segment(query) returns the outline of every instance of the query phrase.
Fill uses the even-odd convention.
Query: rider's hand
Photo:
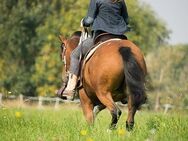
[[[84,26],[83,27],[83,22],[84,18],[82,18],[80,22],[80,27],[83,28]]]

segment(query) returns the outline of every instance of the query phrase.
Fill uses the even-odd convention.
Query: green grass
[[[132,132],[124,131],[125,127],[125,122],[127,117],[127,113],[128,112],[124,111],[117,126],[117,130],[109,131],[108,128],[111,118],[110,113],[106,110],[101,112],[96,119],[94,127],[89,127],[86,123],[80,108],[70,108],[62,106],[60,110],[55,110],[51,108],[40,110],[32,108],[0,108],[0,141],[188,141],[188,115],[184,114],[173,113],[169,114],[155,113],[144,111],[140,111],[137,113],[135,118],[136,122],[134,130]],[[17,111],[22,115],[14,115]],[[84,133],[79,133],[83,130]]]

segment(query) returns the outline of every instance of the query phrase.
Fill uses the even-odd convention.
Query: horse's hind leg
[[[112,96],[110,92],[105,92],[101,93],[103,92],[98,92],[97,95],[102,104],[103,104],[108,108],[111,113],[112,117],[112,120],[109,128],[111,129],[115,129],[116,127],[117,121],[118,123],[119,118],[121,115],[121,111],[115,103],[112,98]]]
[[[93,110],[94,107],[91,101],[86,94],[84,90],[85,89],[81,89],[79,92],[79,95],[82,108],[83,112],[87,122],[89,123],[87,124],[93,125],[94,121]]]
[[[129,96],[128,103],[128,115],[126,123],[126,128],[129,132],[130,131],[133,129],[134,123],[134,117],[137,109],[135,105],[133,103],[133,98],[130,94]]]
[[[134,118],[136,111],[140,108],[141,104],[145,103],[146,99],[146,95],[144,93],[145,92],[138,94],[139,93],[129,95],[128,102],[128,117],[126,123],[126,127],[128,131],[132,130],[134,125]]]

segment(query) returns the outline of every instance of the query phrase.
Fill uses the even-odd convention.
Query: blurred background
[[[68,38],[74,31],[79,30],[80,20],[86,15],[89,0],[81,0],[0,0],[0,93],[4,96],[15,95],[51,97],[55,96],[55,91],[61,86],[63,65],[60,59],[60,43],[57,36],[60,34]],[[150,108],[158,110],[162,108],[164,104],[169,104],[176,108],[188,109],[188,44],[186,27],[176,24],[177,28],[171,22],[167,13],[170,9],[177,14],[168,14],[178,18],[182,17],[182,21],[177,19],[178,23],[187,23],[184,17],[177,13],[181,11],[181,7],[171,8],[173,1],[168,3],[161,0],[126,0],[128,10],[130,19],[130,26],[132,27],[132,31],[127,33],[128,38],[141,48],[145,56],[149,74],[147,80],[147,92],[149,99],[148,103]],[[183,33],[176,34],[177,30]],[[179,26],[182,29],[177,29]]]

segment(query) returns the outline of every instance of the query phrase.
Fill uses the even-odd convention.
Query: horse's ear
[[[59,35],[59,39],[62,43],[63,42],[67,39],[61,35]]]

